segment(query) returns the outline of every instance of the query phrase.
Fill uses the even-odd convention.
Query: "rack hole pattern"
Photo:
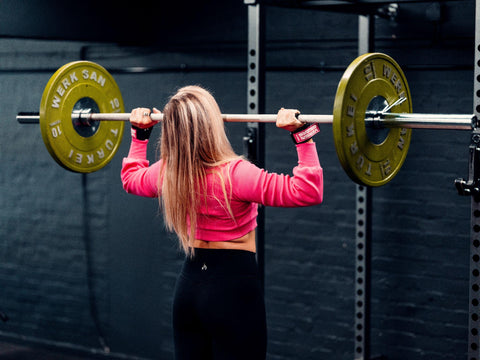
[[[356,224],[355,228],[356,232],[356,257],[355,261],[356,265],[355,288],[355,352],[354,357],[356,360],[368,358],[369,348],[369,283],[370,279],[369,264],[370,250],[369,227],[369,205],[370,191],[368,187],[364,186],[357,186],[356,195]]]
[[[256,76],[257,62],[257,51],[254,49],[250,49],[249,54],[249,69],[250,73],[249,80],[249,86],[250,88],[248,93],[249,99],[249,109],[253,111],[257,109],[257,95],[256,84],[257,80]]]
[[[472,196],[471,232],[470,261],[470,268],[469,315],[469,360],[479,360],[479,308],[480,272],[480,197],[476,196]]]

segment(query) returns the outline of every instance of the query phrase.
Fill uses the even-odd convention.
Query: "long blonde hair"
[[[218,104],[208,91],[198,86],[187,86],[178,90],[176,94],[171,97],[164,109],[164,116],[160,141],[160,149],[163,166],[162,170],[163,178],[159,200],[162,207],[165,224],[168,230],[175,231],[179,238],[181,246],[188,256],[193,256],[192,242],[195,238],[195,232],[197,221],[196,211],[202,198],[206,199],[206,175],[208,170],[239,157],[233,150],[225,132],[224,124]],[[226,204],[231,216],[230,206],[227,195],[223,186]]]

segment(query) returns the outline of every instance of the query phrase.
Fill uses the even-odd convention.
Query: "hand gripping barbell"
[[[429,114],[412,114],[411,96],[405,75],[397,63],[389,56],[379,53],[371,53],[360,56],[349,65],[339,83],[334,103],[333,115],[300,115],[299,119],[304,122],[326,124],[332,124],[334,140],[338,156],[343,168],[352,180],[359,184],[370,186],[378,186],[386,184],[398,173],[406,157],[413,128],[471,130],[475,125],[475,115]],[[103,168],[114,156],[121,142],[125,122],[129,120],[130,114],[125,112],[121,93],[113,77],[100,65],[87,61],[79,61],[66,64],[55,72],[47,84],[42,96],[39,113],[19,113],[16,120],[21,123],[39,123],[44,142],[51,156],[63,167],[74,172],[89,173]],[[222,114],[225,122],[252,122],[275,123],[276,114]],[[162,121],[163,114],[150,114],[153,120]]]

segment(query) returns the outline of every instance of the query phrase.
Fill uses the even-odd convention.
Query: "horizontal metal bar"
[[[39,114],[37,113],[29,113],[24,112],[17,114],[17,118],[16,116],[17,121],[21,124],[34,124],[39,123]]]
[[[277,118],[277,114],[223,114],[222,117],[225,122],[247,122],[270,123],[275,123]],[[300,121],[308,123],[329,124],[333,124],[333,115],[299,115],[298,118]]]
[[[383,113],[380,119],[369,120],[374,122],[378,121],[380,127],[399,127],[406,128],[429,129],[458,130],[471,130],[475,127],[476,117],[472,114],[430,114],[408,113]]]
[[[391,128],[396,127],[426,129],[463,130],[471,130],[475,125],[476,117],[472,114],[429,114],[407,113],[383,113],[374,112],[366,114],[365,121],[365,127],[380,128],[386,127]],[[268,123],[276,123],[277,114],[222,114],[224,122],[245,122]],[[87,124],[91,121],[129,121],[130,113],[77,113],[72,115],[72,118],[76,117]],[[333,115],[300,115],[299,120],[303,122],[325,124],[333,124]],[[19,113],[17,116],[17,121],[22,124],[28,124],[39,123],[39,113]],[[163,121],[163,114],[151,114],[152,120],[159,121]]]
[[[244,122],[267,123],[275,123],[277,118],[277,114],[222,114],[222,117],[225,122]],[[93,121],[129,121],[130,117],[130,113],[94,113],[90,114],[80,114],[82,120]],[[333,122],[333,115],[299,115],[298,119],[303,122],[311,123],[330,124]],[[153,113],[150,115],[152,120],[157,121],[163,121],[163,114],[155,114]]]
[[[226,122],[245,122],[268,123],[276,123],[277,114],[222,114],[223,120]],[[76,113],[72,115],[72,119],[76,117],[87,124],[91,121],[129,121],[130,117],[130,113]],[[303,122],[325,124],[331,124],[333,121],[333,115],[300,115],[299,120]],[[17,121],[22,124],[26,124],[39,123],[39,113],[19,113],[17,116]],[[159,121],[163,121],[163,114],[150,114],[152,120]]]

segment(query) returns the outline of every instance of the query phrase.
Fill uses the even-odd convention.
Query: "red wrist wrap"
[[[311,124],[306,123],[308,124],[306,124],[295,131],[291,133],[292,138],[295,143],[298,144],[306,142],[312,138],[315,135],[320,132],[320,128],[318,124],[317,123]]]

